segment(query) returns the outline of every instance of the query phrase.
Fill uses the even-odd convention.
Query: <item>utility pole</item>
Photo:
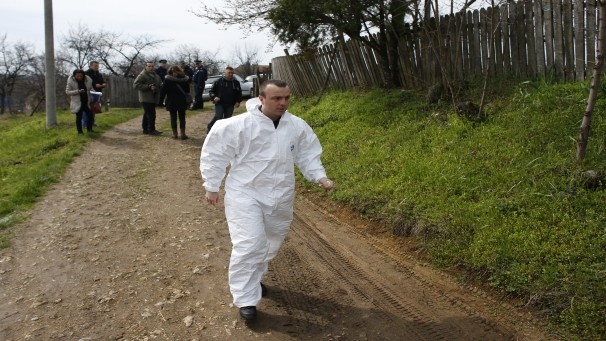
[[[44,0],[45,33],[45,62],[46,66],[45,85],[46,118],[46,127],[51,128],[57,126],[56,99],[55,61],[54,50],[53,14],[52,9],[52,0]]]

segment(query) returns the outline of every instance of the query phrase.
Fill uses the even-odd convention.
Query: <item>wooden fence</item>
[[[113,107],[117,107],[132,108],[141,106],[138,99],[138,91],[133,88],[134,79],[116,76],[108,76],[107,79],[108,88],[105,92],[109,96],[103,100]]]
[[[444,72],[452,79],[461,79],[479,76],[488,70],[489,74],[524,79],[532,79],[548,76],[564,81],[580,81],[590,78],[595,59],[597,31],[597,7],[595,1],[573,0],[540,0],[511,2],[494,8],[487,8],[441,17],[438,24],[433,17],[421,27],[408,26],[405,32],[401,32],[399,44],[399,77],[403,85],[408,88],[429,86],[441,80]],[[385,83],[376,51],[358,41],[350,40],[343,44],[327,45],[317,50],[315,54],[285,56],[272,59],[274,77],[288,81],[295,96],[309,96],[319,92],[326,87],[340,89],[380,86]]]

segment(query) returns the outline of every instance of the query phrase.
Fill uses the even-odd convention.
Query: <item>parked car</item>
[[[243,98],[251,98],[253,95],[253,82],[244,79],[238,75],[234,74],[234,78],[240,82],[241,89]],[[210,100],[209,92],[212,87],[213,83],[218,79],[222,77],[222,75],[215,75],[213,76],[209,76],[205,84],[205,87],[202,96],[203,100]]]

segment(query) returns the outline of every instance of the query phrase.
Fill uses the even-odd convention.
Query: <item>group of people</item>
[[[322,147],[311,127],[302,119],[288,112],[290,97],[290,89],[287,83],[281,80],[269,80],[262,83],[259,90],[260,96],[247,101],[245,113],[232,117],[234,108],[239,106],[242,98],[239,82],[233,78],[233,68],[227,66],[223,76],[213,83],[209,98],[215,105],[215,115],[209,124],[206,138],[201,149],[200,168],[207,203],[214,206],[218,205],[220,187],[229,168],[225,184],[224,206],[232,247],[228,271],[228,282],[234,305],[239,308],[239,314],[246,322],[257,318],[257,309],[262,297],[268,294],[268,288],[261,282],[268,271],[269,263],[277,254],[290,228],[293,218],[295,179],[294,166],[296,165],[306,179],[317,184],[324,190],[334,189],[334,183],[327,176],[321,161]],[[161,134],[155,128],[155,107],[163,103],[171,114],[172,137],[177,138],[177,117],[182,139],[186,139],[185,128],[185,112],[187,108],[187,97],[192,79],[196,79],[196,73],[190,76],[187,68],[175,65],[167,69],[166,73],[154,68],[154,62],[147,62],[134,83],[145,112],[142,124],[144,133],[154,135]],[[76,70],[68,82],[67,92],[72,96],[72,110],[79,118],[88,113],[86,107],[88,92],[96,86],[96,90],[102,90],[106,83],[93,83],[93,79],[81,70]],[[82,130],[81,121],[77,120],[78,131]],[[201,90],[196,89],[196,96],[203,91],[203,84]],[[197,79],[203,79],[208,75],[200,75]],[[159,64],[165,68],[166,60]],[[87,129],[92,130],[92,121]]]
[[[203,93],[209,73],[200,60],[195,60],[195,70],[184,62],[167,69],[167,60],[160,60],[158,68],[154,68],[154,62],[147,62],[145,68],[137,77],[134,82],[134,87],[138,90],[139,100],[142,104],[144,111],[142,122],[143,134],[158,135],[163,134],[155,128],[156,115],[156,106],[163,106],[170,114],[173,138],[188,139],[185,133],[186,125],[186,110],[203,109]],[[214,82],[209,92],[210,99],[215,106],[215,115],[207,127],[207,133],[217,120],[231,117],[235,108],[238,108],[242,99],[241,87],[239,81],[234,78],[234,68],[227,66],[222,77]],[[192,98],[190,91],[192,83],[195,94],[192,100],[191,107],[188,99]],[[182,133],[178,135],[178,128]]]
[[[87,132],[94,132],[93,128],[95,124],[95,112],[90,108],[93,101],[93,94],[101,93],[106,86],[103,76],[99,71],[99,62],[94,60],[89,62],[89,69],[85,71],[81,69],[77,69],[73,71],[72,75],[68,77],[66,85],[66,93],[70,98],[70,111],[76,115],[76,126],[78,134],[83,134],[83,121],[86,125]]]

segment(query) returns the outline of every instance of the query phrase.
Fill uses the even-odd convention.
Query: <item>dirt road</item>
[[[116,127],[89,145],[83,154],[77,158],[61,180],[34,208],[30,219],[16,228],[13,246],[0,252],[0,340],[363,340],[546,340],[555,338],[546,334],[532,316],[475,288],[458,284],[448,275],[433,269],[411,255],[407,239],[396,240],[376,227],[357,219],[346,210],[319,200],[309,193],[298,196],[293,227],[265,282],[270,292],[259,307],[259,319],[252,324],[244,324],[232,304],[227,284],[227,271],[230,243],[223,210],[205,205],[198,167],[199,152],[210,113],[205,112],[188,120],[189,141],[172,140],[168,133],[158,137],[141,135],[139,118]],[[159,112],[162,122],[168,114]]]

